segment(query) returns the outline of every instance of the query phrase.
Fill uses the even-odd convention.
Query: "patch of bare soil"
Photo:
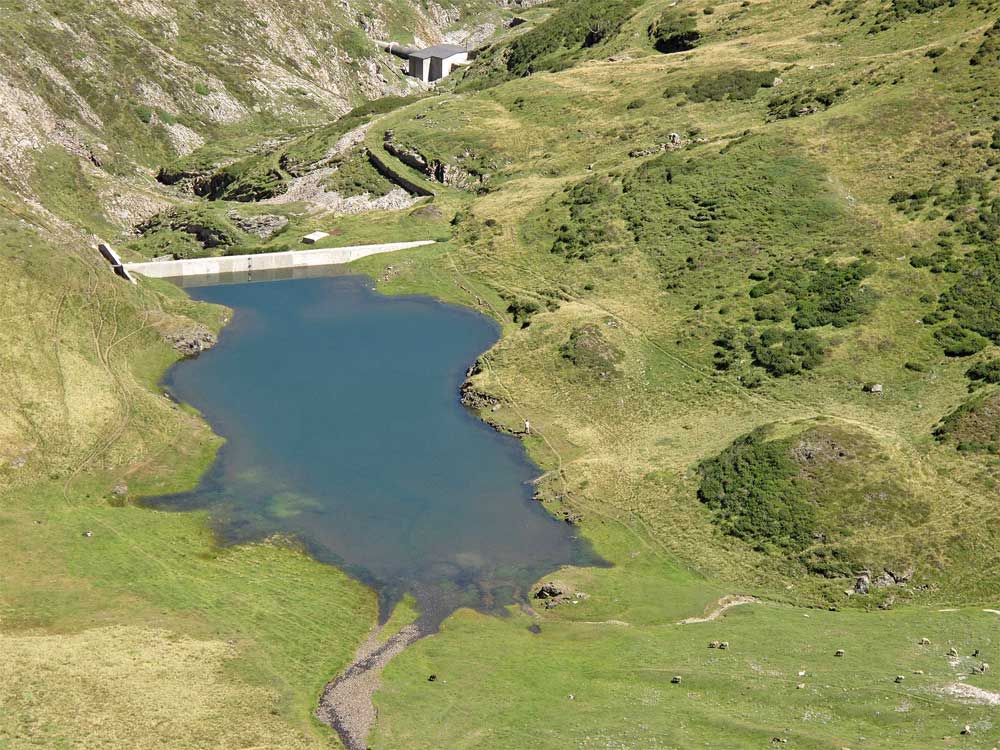
[[[319,719],[337,732],[347,750],[367,750],[366,739],[377,717],[372,698],[379,686],[381,672],[392,659],[425,634],[416,623],[403,628],[383,643],[379,639],[383,627],[376,628],[356,653],[354,662],[324,689],[316,715]]]
[[[754,597],[745,595],[728,595],[719,599],[714,608],[702,617],[693,617],[683,620],[678,624],[693,624],[714,621],[729,609],[734,607],[758,602],[759,600]]]

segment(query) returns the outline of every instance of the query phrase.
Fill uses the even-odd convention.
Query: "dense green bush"
[[[515,298],[508,305],[507,312],[512,315],[514,322],[520,324],[523,328],[527,328],[530,324],[531,317],[542,309],[538,302],[529,299]]]
[[[570,187],[565,191],[565,203],[569,209],[569,222],[560,225],[551,252],[570,258],[588,260],[601,248],[611,250],[608,246],[615,236],[614,225],[620,209],[617,201],[622,192],[621,185],[610,178],[594,176]]]
[[[696,23],[693,17],[673,9],[667,9],[655,22],[651,24],[648,31],[655,48],[661,52],[667,54],[685,51],[692,49],[696,46],[700,38],[700,34],[696,29]]]
[[[821,363],[825,353],[823,345],[813,333],[806,331],[791,331],[776,327],[770,327],[765,329],[758,335],[751,338],[747,345],[756,366],[761,367],[774,377],[798,374],[805,370],[812,370]]]
[[[985,32],[983,41],[977,49],[975,53],[970,59],[970,65],[977,66],[986,64],[989,65],[995,65],[1000,64],[1000,20],[998,20]]]
[[[965,452],[988,452],[995,453],[1000,451],[1000,394],[991,389],[989,391],[975,395],[943,418],[932,433],[940,442],[952,442],[958,450]]]
[[[714,511],[714,521],[728,534],[748,542],[758,549],[773,547],[800,551],[811,543],[816,523],[814,508],[796,486],[795,478],[799,468],[789,455],[789,447],[785,441],[766,441],[762,432],[757,431],[737,440],[718,456],[701,463],[698,468],[701,479],[698,491],[698,498]]]
[[[805,329],[827,325],[842,327],[853,324],[870,311],[874,304],[874,296],[859,283],[874,271],[874,265],[866,261],[854,261],[844,266],[814,258],[805,262],[801,268],[790,266],[780,266],[771,271],[766,279],[751,287],[749,293],[752,299],[780,292],[794,310],[792,319],[796,328]]]
[[[981,336],[956,324],[948,324],[934,331],[934,337],[942,347],[946,355],[952,357],[961,357],[970,356],[983,350],[987,343]]]
[[[941,295],[941,307],[954,313],[956,321],[964,327],[990,339],[995,343],[1000,343],[1000,247],[988,246],[979,249],[962,259],[960,275],[953,285]]]
[[[778,71],[771,70],[759,71],[737,69],[699,76],[686,90],[687,98],[693,102],[720,101],[725,99],[736,100],[744,100],[752,98],[760,88],[770,88]]]
[[[982,381],[992,384],[1000,383],[1000,360],[994,359],[990,359],[978,363],[970,368],[966,374],[971,380]]]
[[[526,76],[538,71],[557,69],[563,66],[565,54],[595,46],[615,36],[634,11],[639,0],[576,0],[559,8],[557,12],[531,30],[517,37],[509,46],[506,57],[506,70],[514,76]]]

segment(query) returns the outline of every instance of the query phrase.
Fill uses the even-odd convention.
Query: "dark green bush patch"
[[[622,236],[619,230],[622,223],[619,201],[623,191],[620,182],[605,176],[594,176],[566,189],[564,203],[569,208],[569,221],[559,226],[551,252],[570,258],[587,260],[600,250],[614,253],[618,248],[613,243]]]
[[[542,310],[542,306],[535,300],[520,298],[514,298],[509,300],[507,311],[512,317],[514,322],[521,325],[522,328],[527,328],[530,324],[532,316]]]
[[[713,511],[713,521],[725,533],[745,541],[757,550],[783,552],[788,560],[804,567],[808,572],[829,577],[852,576],[861,567],[879,567],[883,552],[872,548],[871,539],[883,529],[895,531],[927,522],[930,505],[917,499],[893,479],[891,465],[880,455],[877,444],[865,434],[821,424],[789,437],[770,440],[767,427],[737,439],[717,456],[699,464],[698,498]]]
[[[497,51],[499,58],[503,59],[507,74],[515,76],[526,76],[539,71],[562,69],[568,65],[573,53],[596,46],[613,38],[633,13],[638,4],[637,0],[578,0],[558,8],[557,12],[511,42],[508,46]]]
[[[972,381],[982,381],[991,384],[996,384],[1000,383],[1000,360],[994,359],[988,359],[977,363],[967,370],[966,374]]]
[[[570,257],[586,259],[598,254],[613,255],[635,246],[648,255],[658,267],[667,285],[698,267],[698,258],[705,253],[717,254],[723,245],[735,253],[764,245],[780,250],[800,249],[805,241],[841,242],[847,229],[837,200],[830,192],[821,167],[797,155],[794,149],[768,138],[752,137],[719,152],[688,156],[681,152],[667,152],[624,174],[591,177],[564,190],[558,207],[567,213],[553,210],[554,252]]]
[[[803,371],[813,369],[821,363],[825,355],[825,349],[816,335],[808,331],[788,330],[777,327],[769,327],[751,338],[747,346],[753,357],[753,364],[764,369],[774,377],[799,374]]]
[[[815,509],[794,483],[799,468],[789,455],[789,447],[786,441],[767,441],[765,432],[759,430],[737,440],[716,457],[702,462],[698,468],[701,478],[698,491],[698,498],[713,511],[713,521],[727,534],[743,540],[760,550],[772,548],[800,551],[810,544],[816,526]]]
[[[1000,64],[1000,20],[998,20],[985,32],[983,41],[969,61],[970,65],[974,66],[987,65],[995,65]]]
[[[912,192],[899,191],[889,199],[892,204],[912,218],[930,218],[929,211],[943,211],[951,228],[941,233],[940,249],[929,255],[912,257],[910,262],[913,267],[928,267],[932,272],[957,274],[957,280],[940,296],[938,312],[925,316],[928,323],[943,320],[948,312],[968,334],[957,334],[953,328],[935,334],[938,341],[957,357],[980,351],[985,343],[974,333],[1000,344],[1000,206],[1000,197],[994,196],[989,182],[981,176],[959,176],[951,189],[938,185]],[[956,242],[973,247],[963,255],[957,255],[953,247]]]
[[[760,71],[737,69],[702,75],[696,79],[685,91],[688,99],[693,102],[720,101],[727,99],[732,100],[745,100],[753,98],[760,89],[771,87],[779,71],[773,70]]]
[[[983,350],[988,342],[977,334],[956,324],[949,324],[937,329],[934,333],[935,339],[942,347],[946,355],[950,357],[961,357],[970,356]]]
[[[659,52],[667,54],[686,51],[693,49],[700,39],[700,34],[696,29],[696,20],[691,16],[680,12],[674,9],[668,9],[654,22],[650,25],[648,32],[654,46]]]
[[[574,329],[567,340],[559,349],[561,356],[577,367],[587,370],[601,378],[611,377],[617,373],[617,366],[624,357],[623,351],[611,343],[598,325],[592,323]]]
[[[953,444],[960,452],[984,452],[995,453],[1000,452],[1000,392],[991,390],[972,397],[943,418],[934,431],[934,436],[941,442]]]
[[[962,259],[959,277],[952,286],[941,295],[940,304],[942,308],[953,312],[957,322],[966,328],[990,339],[995,343],[1000,343],[1000,248],[994,246],[980,248]]]
[[[805,329],[829,325],[843,327],[853,324],[874,307],[874,295],[860,283],[874,271],[874,263],[858,260],[843,265],[811,257],[800,267],[780,266],[771,271],[765,279],[750,288],[750,298],[758,298],[777,293],[795,310],[792,319],[796,328]]]

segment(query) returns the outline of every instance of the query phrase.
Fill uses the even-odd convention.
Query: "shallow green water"
[[[196,406],[227,441],[212,469],[195,491],[146,501],[158,507],[177,509],[208,508],[221,537],[229,543],[258,539],[277,532],[295,534],[317,558],[340,565],[378,590],[384,614],[404,592],[413,592],[429,620],[436,621],[460,605],[492,611],[526,596],[530,584],[562,564],[600,564],[586,544],[575,537],[573,528],[549,516],[531,497],[530,481],[539,474],[516,439],[496,433],[459,404],[459,390],[466,369],[499,338],[498,326],[480,314],[422,297],[384,297],[374,292],[368,276],[338,276],[258,283],[239,283],[189,289],[193,297],[233,307],[235,314],[215,349],[169,370],[165,384],[176,398]]]

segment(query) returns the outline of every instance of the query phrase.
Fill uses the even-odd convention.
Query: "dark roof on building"
[[[465,47],[448,44],[441,44],[417,51],[410,54],[410,58],[427,59],[432,57],[445,58],[458,54],[467,53],[468,51]]]

